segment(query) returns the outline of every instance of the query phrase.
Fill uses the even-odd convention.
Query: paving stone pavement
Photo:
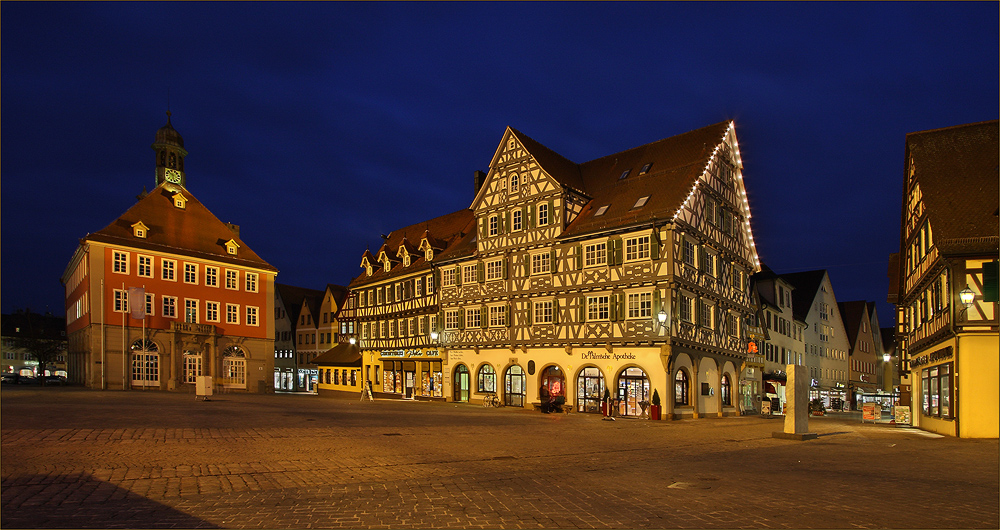
[[[855,415],[835,415],[811,419],[810,428],[820,438],[803,442],[773,439],[771,433],[782,429],[782,420],[751,417],[656,422],[620,419],[612,422],[588,414],[546,415],[511,408],[489,409],[468,405],[380,400],[372,403],[283,394],[261,395],[222,394],[205,403],[188,394],[4,386],[0,392],[0,526],[7,528],[1000,528],[998,441],[944,438],[908,428],[860,423]]]

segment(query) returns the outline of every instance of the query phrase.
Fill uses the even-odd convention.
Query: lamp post
[[[968,285],[959,293],[961,303],[965,308],[966,310],[971,307],[974,303],[975,299],[975,294]]]

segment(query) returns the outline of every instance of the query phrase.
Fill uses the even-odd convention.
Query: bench
[[[566,403],[560,406],[553,406],[553,410],[560,409],[558,412],[566,413],[567,414],[572,412],[573,408],[570,404]],[[541,412],[541,402],[531,402],[532,406],[535,411]]]

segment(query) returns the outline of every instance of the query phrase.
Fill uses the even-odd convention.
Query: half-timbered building
[[[1000,431],[998,365],[997,262],[1000,243],[998,228],[998,124],[997,120],[907,134],[899,254],[892,261],[898,265],[889,299],[897,308],[897,344],[902,366],[913,386],[913,423],[923,429],[953,436],[997,438]]]
[[[734,396],[748,348],[747,324],[755,314],[748,279],[759,267],[752,235],[738,143],[733,122],[724,122],[577,165],[513,128],[506,129],[485,176],[477,173],[477,193],[469,209],[474,215],[475,251],[440,266],[440,345],[444,362],[446,394],[455,399],[477,401],[495,392],[507,406],[529,406],[547,396],[560,398],[577,411],[599,412],[606,391],[613,400],[612,411],[624,416],[643,416],[655,390],[668,418],[738,414],[738,398]]]

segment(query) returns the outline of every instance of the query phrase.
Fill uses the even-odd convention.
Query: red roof
[[[277,272],[277,269],[259,257],[250,248],[229,225],[221,221],[213,214],[192,194],[184,188],[166,184],[158,187],[141,199],[113,222],[99,231],[85,236],[83,240],[181,255]],[[148,229],[145,239],[134,236],[132,225],[141,221]],[[179,192],[187,199],[185,209],[174,206],[173,196]],[[228,253],[225,244],[232,239],[240,246],[235,256]]]

